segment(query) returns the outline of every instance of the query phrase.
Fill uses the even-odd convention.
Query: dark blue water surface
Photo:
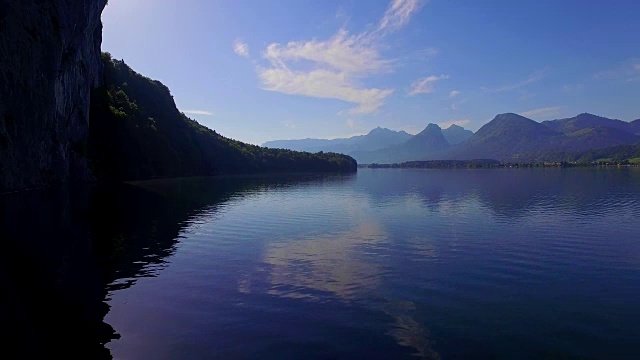
[[[86,351],[119,359],[303,359],[360,358],[367,359],[440,358],[444,359],[559,358],[635,359],[640,351],[640,171],[633,169],[361,170],[355,175],[280,176],[161,180],[107,187],[25,193],[0,196],[3,278],[8,295],[2,307],[9,310],[4,321],[16,328],[11,344],[25,352]],[[32,349],[34,341],[45,348]]]

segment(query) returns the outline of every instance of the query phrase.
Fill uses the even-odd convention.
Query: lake
[[[158,180],[111,186],[92,186],[34,191],[0,196],[1,278],[6,295],[2,298],[3,323],[12,333],[2,344],[25,354],[94,354],[93,358],[140,359],[323,359],[342,358],[383,359],[422,358],[435,359],[556,358],[637,359],[640,329],[640,169],[545,169],[440,170],[362,169],[351,175],[296,175]]]

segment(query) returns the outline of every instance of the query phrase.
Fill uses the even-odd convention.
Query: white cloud
[[[460,94],[462,92],[455,90],[454,90],[450,92],[449,97],[449,98],[453,98]]]
[[[419,94],[428,93],[432,93],[434,90],[434,86],[436,82],[441,80],[448,79],[450,76],[444,74],[439,76],[433,75],[423,78],[417,80],[411,85],[411,89],[407,94],[411,96]]]
[[[183,110],[182,112],[186,114],[195,115],[213,116],[214,115],[212,112],[203,110]]]
[[[484,88],[484,90],[494,93],[516,90],[536,82],[542,79],[545,75],[547,70],[545,69],[538,70],[529,75],[526,80],[513,84],[501,86],[494,89]]]
[[[385,98],[393,93],[393,89],[382,89],[372,88],[366,89],[358,88],[345,72],[337,72],[326,70],[314,70],[310,72],[298,71],[297,72],[282,68],[258,68],[259,76],[266,90],[281,92],[287,94],[295,94],[321,98],[338,99],[359,105],[349,111],[353,114],[364,113],[371,113],[377,110],[383,103]]]
[[[407,24],[411,17],[422,5],[424,1],[416,0],[392,0],[383,17],[380,21],[378,27],[379,30],[395,30]]]
[[[328,40],[291,41],[285,44],[273,43],[267,46],[263,52],[263,58],[268,61],[268,66],[257,66],[257,73],[265,90],[274,91],[294,95],[301,95],[311,97],[337,99],[357,105],[348,112],[354,114],[362,114],[375,112],[395,90],[364,86],[361,80],[365,78],[393,70],[394,61],[383,57],[380,50],[385,46],[382,41],[387,30],[396,29],[406,24],[422,2],[418,0],[393,0],[389,6],[376,31],[350,34],[345,29],[341,29]]]
[[[438,123],[439,126],[443,129],[449,128],[452,124],[453,125],[463,126],[468,124],[472,121],[468,119],[460,119],[458,120],[450,120]]]
[[[329,40],[321,41],[313,40],[309,41],[289,42],[285,46],[275,43],[269,45],[263,55],[272,65],[284,67],[287,62],[295,62],[305,60],[339,71],[354,73],[373,73],[387,69],[391,62],[381,58],[378,48],[371,37],[362,34],[350,36],[346,30],[342,29]]]
[[[249,58],[248,57],[250,56],[248,44],[245,43],[240,40],[235,40],[233,48],[235,53],[240,56]]]
[[[550,107],[534,109],[519,113],[522,116],[534,119],[539,119],[541,118],[546,119],[550,117],[558,116],[563,107],[557,106],[553,107]]]

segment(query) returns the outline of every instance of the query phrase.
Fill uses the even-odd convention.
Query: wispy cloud
[[[312,40],[308,41],[293,41],[283,45],[275,43],[269,45],[263,55],[274,66],[286,68],[286,63],[306,60],[331,69],[348,73],[374,73],[388,68],[391,62],[382,58],[376,45],[371,38],[361,34],[350,36],[346,30],[342,29],[330,39],[323,41]]]
[[[203,110],[183,110],[182,112],[186,114],[195,115],[213,116],[214,115],[212,112]]]
[[[414,13],[418,11],[424,2],[419,0],[392,0],[392,1],[379,23],[378,28],[380,30],[395,30],[407,24]]]
[[[483,88],[483,90],[493,93],[505,92],[510,91],[517,90],[540,80],[546,75],[547,69],[538,70],[532,73],[524,80],[513,84],[505,85],[495,88]]]
[[[285,128],[294,129],[296,128],[296,125],[294,121],[290,120],[286,120],[281,122],[282,124]]]
[[[336,19],[345,18],[349,18],[349,17],[343,6],[339,6],[336,12],[335,17]]]
[[[453,98],[459,95],[461,92],[457,90],[454,90],[450,92],[449,97],[449,98]]]
[[[628,81],[640,81],[640,58],[631,58],[616,66],[604,71],[599,72],[593,75],[593,78],[597,80]]]
[[[459,106],[460,105],[466,102],[467,102],[468,98],[464,98],[457,101],[452,102],[451,106],[450,107],[451,110],[454,111],[458,110]],[[450,96],[451,98],[451,95]]]
[[[392,94],[395,90],[363,86],[362,82],[364,78],[381,74],[393,70],[394,61],[383,57],[380,50],[384,47],[383,40],[386,32],[398,29],[407,23],[423,2],[418,0],[393,0],[384,15],[375,31],[352,34],[342,28],[328,40],[320,40],[292,41],[285,44],[273,43],[267,46],[262,55],[269,65],[263,66],[257,65],[257,73],[264,89],[294,95],[300,95],[318,98],[325,98],[342,100],[357,105],[348,112],[356,115],[376,112],[384,103],[386,98]]]
[[[411,89],[409,90],[408,95],[412,96],[420,94],[428,93],[432,93],[434,91],[434,87],[435,83],[441,80],[448,79],[450,76],[443,74],[438,76],[433,75],[423,78],[417,80],[411,85]]]
[[[460,119],[456,120],[452,120],[444,121],[437,124],[443,129],[449,128],[452,124],[453,125],[463,126],[468,124],[472,121],[468,119]]]
[[[248,44],[245,43],[238,39],[234,43],[233,48],[235,53],[240,56],[244,57],[248,57],[250,56]]]
[[[548,107],[535,109],[526,111],[519,113],[520,115],[528,118],[537,119],[547,119],[550,117],[558,116],[562,110],[562,106],[556,106],[554,107]]]
[[[346,121],[346,125],[351,129],[353,130],[359,127],[357,123],[354,119],[347,119]]]

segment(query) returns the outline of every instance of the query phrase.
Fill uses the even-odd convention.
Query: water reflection
[[[447,206],[455,208],[460,205],[466,205],[477,199],[484,208],[489,210],[497,217],[506,221],[517,220],[545,207],[560,206],[567,211],[581,212],[588,215],[589,209],[596,209],[612,194],[624,194],[640,191],[640,171],[632,168],[614,169],[574,168],[565,169],[544,168],[540,169],[493,169],[453,170],[387,169],[363,170],[359,173],[367,172],[366,176],[361,176],[358,182],[358,190],[368,195],[374,206],[384,207],[395,204],[399,199],[419,198],[422,208],[440,212]]]
[[[74,358],[112,358],[104,344],[120,336],[102,320],[109,310],[105,300],[109,292],[129,288],[140,277],[155,276],[175,250],[181,231],[204,211],[215,212],[215,208],[232,198],[245,196],[257,191],[295,186],[317,186],[327,182],[352,181],[349,175],[323,176],[301,175],[297,176],[282,176],[174,179],[108,186],[87,186],[37,190],[0,196],[0,279],[5,296],[0,297],[1,320],[6,329],[11,329],[9,336],[3,338],[4,351],[15,354],[20,358],[48,358],[58,354]]]
[[[333,197],[326,200],[338,209],[345,210],[343,214],[350,230],[341,232],[335,232],[328,228],[323,236],[298,239],[285,239],[266,244],[260,271],[240,279],[239,291],[249,294],[252,290],[252,284],[256,284],[259,290],[265,281],[269,283],[266,293],[273,296],[318,302],[338,300],[348,303],[353,302],[391,317],[386,333],[396,340],[399,346],[412,349],[412,355],[427,359],[438,359],[439,355],[430,347],[429,331],[410,315],[415,308],[413,302],[395,298],[385,293],[381,288],[389,270],[376,260],[377,256],[389,248],[393,240],[379,222],[367,210],[372,207],[367,198],[347,197]],[[418,257],[433,256],[433,251],[420,240],[421,249],[415,252]]]
[[[383,311],[388,315],[394,319],[394,323],[388,332],[389,335],[396,339],[399,345],[414,349],[413,356],[423,359],[440,359],[440,355],[432,348],[431,335],[424,325],[415,319],[411,314],[415,312],[416,307],[414,303],[410,301],[395,300],[390,302],[384,306]]]
[[[335,230],[330,224],[320,236],[297,239],[285,239],[268,243],[264,251],[263,262],[269,270],[270,291],[273,295],[314,298],[313,291],[330,292],[335,297],[345,300],[353,300],[360,294],[365,293],[377,288],[383,269],[376,264],[367,261],[365,255],[368,249],[383,246],[387,239],[387,235],[382,227],[364,212],[369,206],[364,199],[356,199],[349,197],[335,196],[324,200],[330,202],[344,222],[345,231]]]
[[[270,270],[269,275],[271,287],[268,293],[273,295],[321,300],[327,296],[314,296],[314,292],[329,292],[341,299],[351,300],[366,292],[376,288],[380,280],[378,275],[381,270],[377,265],[365,262],[354,255],[356,246],[366,243],[371,244],[381,240],[384,235],[381,228],[375,224],[368,224],[356,223],[353,231],[328,235],[324,237],[288,241],[269,245],[265,251],[264,262]]]
[[[322,176],[162,180],[114,186],[34,191],[0,197],[0,280],[7,296],[2,297],[2,323],[13,330],[4,347],[28,358],[63,354],[68,357],[110,358],[104,344],[118,335],[103,320],[109,309],[105,301],[140,287],[153,276],[158,281],[142,288],[161,287],[149,295],[132,292],[133,296],[166,295],[158,312],[148,314],[158,328],[165,326],[172,331],[147,344],[141,339],[128,340],[131,346],[157,345],[156,354],[164,357],[215,354],[230,358],[263,355],[307,355],[312,349],[317,357],[346,357],[364,353],[371,358],[410,355],[426,358],[450,357],[480,351],[492,355],[523,353],[472,329],[484,326],[495,334],[517,328],[515,321],[532,323],[530,331],[554,327],[553,320],[536,321],[546,314],[532,301],[551,293],[545,306],[564,309],[581,299],[591,299],[582,309],[605,328],[616,321],[586,305],[606,308],[617,317],[628,313],[615,301],[637,299],[637,292],[624,286],[637,277],[640,248],[627,227],[640,215],[640,172],[631,170],[555,169],[497,170],[364,170],[355,176]],[[614,245],[588,233],[605,223]],[[134,316],[150,304],[132,305],[120,317]],[[563,322],[569,334],[576,322],[566,310]],[[618,343],[632,339],[634,333],[622,334],[614,327]],[[532,346],[524,334],[510,346]],[[161,288],[167,284],[184,284],[186,288]],[[588,335],[603,340],[603,335],[589,329]]]

